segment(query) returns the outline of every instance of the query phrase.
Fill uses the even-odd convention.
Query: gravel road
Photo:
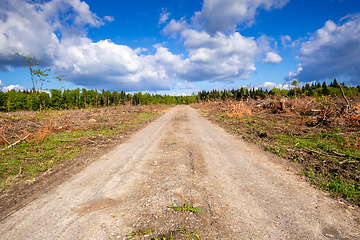
[[[125,143],[118,146],[79,173],[2,221],[0,225],[0,239],[127,239],[126,235],[137,230],[140,235],[145,231],[152,229],[152,233],[137,237],[133,239],[150,239],[155,236],[168,238],[171,234],[179,239],[189,239],[185,235],[196,231],[204,239],[360,239],[359,211],[334,199],[328,198],[327,194],[315,189],[287,168],[284,162],[255,146],[244,142],[199,116],[197,111],[187,106],[177,106],[136,134]],[[180,212],[170,211],[167,205],[182,206],[185,202],[201,209],[202,213]],[[176,229],[182,229],[182,233]]]

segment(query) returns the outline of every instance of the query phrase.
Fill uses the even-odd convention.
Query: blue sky
[[[147,1],[143,0],[122,1],[68,0],[36,1],[14,0],[1,0],[0,5],[0,85],[0,90],[5,91],[12,89],[30,89],[32,85],[28,70],[20,67],[25,64],[20,57],[14,55],[15,52],[22,52],[27,56],[36,57],[44,67],[51,67],[56,75],[69,75],[60,83],[54,81],[50,84],[46,84],[44,88],[79,88],[135,91],[179,95],[205,90],[235,88],[244,86],[270,89],[274,87],[287,88],[290,81],[297,79],[302,83],[318,81],[330,81],[334,78],[352,85],[360,85],[360,4],[358,0],[199,0],[184,1],[168,0]]]

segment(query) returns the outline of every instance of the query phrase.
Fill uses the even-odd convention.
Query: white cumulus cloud
[[[285,47],[289,46],[292,41],[291,37],[288,35],[284,35],[286,36],[281,36],[281,42],[283,47]]]
[[[99,78],[101,78],[101,86],[104,88],[111,88],[117,85],[117,83],[122,83],[125,89],[138,91],[144,89],[150,90],[169,89],[170,83],[176,75],[176,68],[181,67],[182,63],[181,55],[174,55],[166,48],[159,45],[155,45],[156,53],[153,55],[141,55],[141,49],[132,49],[125,45],[119,45],[114,43],[109,40],[104,40],[97,42],[93,42],[88,39],[82,39],[78,42],[69,41],[71,42],[63,41],[61,48],[59,58],[55,62],[56,70],[61,73],[66,73],[70,75],[74,83],[80,85],[95,88],[100,85]]]
[[[279,63],[284,59],[276,53],[274,52],[268,52],[266,55],[266,56],[263,60],[264,63],[272,63],[277,64]]]
[[[299,75],[303,69],[301,64],[298,64],[297,67],[296,71],[292,72],[289,72],[288,77],[288,79],[293,79],[298,78]]]
[[[266,82],[263,84],[258,86],[257,88],[261,88],[270,90],[274,88],[279,88],[281,89],[283,85],[282,84],[278,84],[271,82]]]
[[[259,9],[269,10],[282,7],[288,0],[258,0],[252,3],[248,0],[240,2],[226,0],[222,9],[224,19],[220,19],[218,14],[210,3],[220,7],[221,1],[205,0],[202,12],[196,14],[197,20],[201,20],[201,28],[197,28],[184,19],[167,21],[170,15],[165,9],[160,17],[159,23],[169,22],[163,29],[163,33],[171,37],[180,37],[188,56],[174,54],[166,47],[158,44],[153,46],[154,54],[147,53],[141,48],[132,49],[128,46],[115,43],[106,39],[95,42],[87,37],[87,27],[99,27],[115,19],[108,16],[101,18],[91,11],[85,1],[75,0],[55,0],[36,3],[23,0],[12,0],[10,1],[0,1],[0,37],[0,70],[7,71],[12,67],[18,67],[24,65],[24,61],[13,53],[22,52],[28,56],[36,56],[43,66],[51,66],[56,74],[68,74],[65,80],[83,86],[91,88],[118,89],[121,82],[124,90],[131,91],[151,91],[171,89],[175,81],[182,81],[188,83],[181,87],[192,88],[191,82],[200,81],[231,81],[249,78],[251,72],[256,71],[255,61],[263,59],[261,55],[266,54],[264,62],[279,63],[282,59],[270,46],[271,38],[263,36],[257,39],[243,36],[238,32],[221,32],[230,30],[222,27],[227,21],[231,26],[251,22]],[[240,20],[234,16],[244,8],[245,14]],[[217,26],[211,26],[212,21],[218,22]],[[216,13],[210,20],[210,13]],[[230,11],[233,6],[235,13]],[[67,22],[72,22],[71,27]]]
[[[261,88],[270,90],[274,88],[284,89],[288,90],[292,88],[293,86],[289,83],[282,84],[278,84],[271,82],[265,82],[265,83],[260,85],[257,87],[258,89]]]
[[[86,3],[79,0],[55,0],[43,3],[33,3],[21,0],[13,0],[9,1],[0,1],[0,30],[0,69],[3,70],[9,65],[16,66],[24,65],[22,59],[14,55],[15,52],[23,52],[28,56],[36,56],[38,60],[42,60],[42,64],[51,65],[54,58],[57,55],[61,39],[72,37],[85,36],[85,26],[98,27],[104,24],[102,20],[89,10],[89,6]],[[74,22],[70,27],[67,22],[71,17]]]
[[[355,15],[349,15],[342,19],[343,24],[337,24],[330,20],[325,23],[325,26],[318,30],[310,37],[308,41],[302,43],[298,57],[301,63],[301,68],[298,68],[295,73],[290,73],[290,75],[296,75],[297,78],[302,81],[307,81],[320,80],[337,77],[341,75],[349,77],[351,82],[354,83],[359,84],[360,74],[360,63],[359,59],[360,53],[360,14]]]
[[[186,21],[185,22],[185,18],[183,18],[178,21],[177,21],[173,19],[164,27],[163,32],[166,35],[168,35],[174,38],[178,37],[180,33],[189,27]]]
[[[235,31],[238,25],[243,25],[250,26],[254,24],[256,16],[260,9],[270,11],[274,9],[280,9],[290,1],[288,0],[220,0],[204,0],[201,12],[196,12],[193,18],[193,23],[202,27],[206,31],[211,34],[214,34],[219,31],[222,32],[231,32]]]
[[[2,82],[0,79],[0,91],[5,92],[7,92],[13,90],[25,90],[25,87],[24,87],[20,85],[11,85],[4,87]]]
[[[183,46],[189,51],[189,57],[186,61],[185,70],[184,74],[178,73],[183,78],[192,81],[210,80],[211,81],[229,81],[237,79],[245,79],[249,77],[251,71],[256,71],[254,60],[258,50],[257,45],[254,39],[242,36],[240,33],[236,32],[230,35],[226,35],[222,33],[217,33],[214,37],[205,32],[201,32],[192,29],[188,29],[182,32],[182,36],[186,39]]]
[[[56,74],[65,74],[69,76],[64,80],[83,86],[94,88],[104,88],[113,89],[118,87],[118,83],[122,83],[127,90],[170,89],[170,83],[175,77],[175,68],[182,65],[181,55],[174,55],[165,48],[160,46],[154,46],[156,53],[152,55],[142,55],[142,49],[133,49],[125,45],[116,44],[108,40],[94,42],[86,36],[86,26],[98,27],[104,24],[103,20],[90,11],[87,4],[79,0],[70,0],[62,1],[58,0],[42,3],[33,3],[21,0],[0,1],[0,9],[7,9],[0,12],[0,66],[0,70],[9,70],[11,65],[16,67],[24,65],[23,59],[13,53],[22,51],[27,56],[35,56],[41,62],[41,66],[51,66]],[[73,26],[68,26],[67,22],[71,17],[74,22]],[[112,17],[105,17],[104,21],[113,21]]]

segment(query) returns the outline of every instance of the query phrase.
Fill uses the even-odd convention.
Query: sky
[[[156,94],[187,95],[203,90],[249,87],[271,89],[275,87],[288,88],[291,81],[298,80],[301,84],[337,80],[346,84],[356,86],[360,84],[360,0],[151,0],[114,0],[49,0],[0,0],[0,91],[31,89],[32,85],[29,69],[23,68],[27,64],[21,56],[14,55],[18,52],[30,57],[36,57],[42,68],[51,68],[55,75],[68,75],[60,82],[54,80],[44,84],[43,89],[59,88],[66,89],[80,88],[134,92],[142,91]],[[39,82],[35,88],[41,88]]]

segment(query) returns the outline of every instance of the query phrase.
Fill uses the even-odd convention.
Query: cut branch
[[[345,95],[341,86],[341,84],[338,85],[341,91],[342,95],[345,100],[347,104],[345,112],[347,113],[349,108],[350,108],[350,104]]]
[[[7,149],[16,145],[21,142],[25,141],[27,137],[28,138],[31,134],[30,133],[29,134],[22,139],[21,139],[17,141],[12,144],[11,144],[5,148],[1,150],[4,151],[6,149]]]
[[[8,142],[6,138],[2,135],[0,133],[1,138],[8,144],[10,144],[10,142]]]
[[[339,153],[333,150],[332,149],[332,153],[337,156],[342,157],[346,157],[346,154]]]

